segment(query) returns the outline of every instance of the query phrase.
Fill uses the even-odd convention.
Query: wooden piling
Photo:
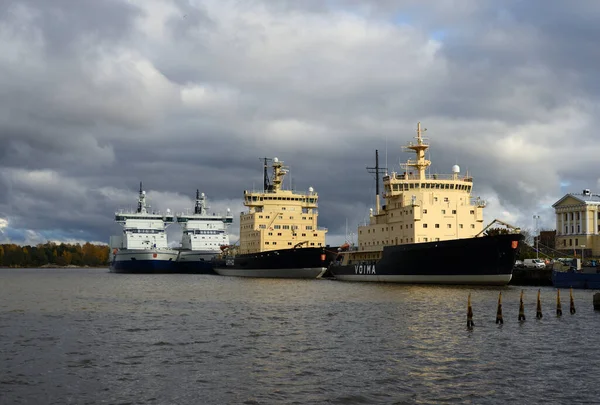
[[[525,313],[524,309],[523,296],[524,292],[525,291],[521,290],[520,301],[519,307],[519,311],[518,320],[521,321],[525,321]]]
[[[473,317],[473,313],[471,303],[471,295],[469,292],[468,299],[467,318],[467,327],[468,329],[472,329],[474,326]]]
[[[496,324],[503,324],[502,307],[502,296],[501,291],[499,294],[497,308],[496,320]]]
[[[537,300],[536,313],[536,317],[537,319],[541,319],[543,317],[541,305],[541,300],[540,296],[541,292],[538,288]]]
[[[556,313],[557,317],[563,316],[562,315],[562,311],[560,297],[560,291],[561,290],[557,289],[557,296],[556,309]]]
[[[572,290],[572,288],[570,288],[570,314],[575,314],[576,312],[573,295]]]

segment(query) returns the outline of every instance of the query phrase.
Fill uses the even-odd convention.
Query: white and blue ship
[[[177,262],[178,266],[177,272],[189,273],[214,274],[214,265],[223,248],[229,246],[229,239],[228,226],[234,221],[229,208],[224,216],[208,212],[206,196],[197,189],[194,213],[182,213],[177,215],[177,221],[183,228],[183,232],[179,254]]]
[[[177,268],[178,251],[169,247],[166,232],[166,228],[174,222],[174,217],[168,209],[165,215],[157,212],[151,212],[146,200],[146,194],[140,183],[137,211],[120,211],[115,214],[115,221],[124,227],[122,235],[110,236],[110,271],[117,273],[175,273]]]

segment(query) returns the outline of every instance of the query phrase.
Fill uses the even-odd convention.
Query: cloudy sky
[[[584,187],[600,193],[600,143],[597,139],[600,86],[596,71],[600,66],[600,2],[445,0],[301,0],[2,0],[0,8],[0,243],[39,243],[47,240],[104,242],[120,228],[112,221],[115,209],[134,207],[141,180],[155,209],[181,211],[192,206],[196,188],[208,194],[212,210],[223,212],[228,207],[239,216],[243,190],[262,186],[261,156],[277,157],[290,166],[295,189],[304,190],[311,186],[320,194],[320,225],[329,228],[328,243],[339,244],[365,218],[374,202],[374,177],[365,168],[374,165],[375,148],[380,150],[381,164],[392,170],[409,157],[400,147],[412,138],[418,120],[426,127],[431,147],[432,173],[448,173],[455,163],[475,178],[474,194],[488,201],[484,222],[499,218],[525,228],[533,228],[533,214],[540,215],[539,228],[554,229],[554,214],[550,206],[567,192],[580,192]],[[237,240],[237,217],[231,239]],[[177,238],[176,224],[169,231]]]

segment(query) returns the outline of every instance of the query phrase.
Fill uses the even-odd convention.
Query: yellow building
[[[590,189],[584,189],[581,194],[571,193],[566,195],[556,202],[553,206],[556,216],[556,249],[564,251],[571,255],[575,254],[579,255],[583,252],[584,256],[600,256],[600,195],[591,194]]]
[[[369,223],[359,227],[358,242],[358,252],[365,252],[365,258],[377,258],[385,246],[458,239],[474,237],[483,230],[483,212],[485,201],[471,197],[473,179],[468,175],[461,175],[459,166],[455,165],[452,169],[453,174],[429,174],[425,172],[432,162],[425,159],[425,153],[429,146],[422,136],[420,122],[417,127],[416,143],[411,142],[404,147],[405,151],[415,153],[417,159],[408,161],[400,166],[407,171],[400,173],[393,172],[383,176],[384,192],[384,205],[380,209],[378,199],[375,212],[371,211]]]

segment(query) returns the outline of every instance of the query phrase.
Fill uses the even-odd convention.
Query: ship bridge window
[[[452,185],[451,183],[450,188],[451,189],[453,190],[455,188],[453,183]]]

